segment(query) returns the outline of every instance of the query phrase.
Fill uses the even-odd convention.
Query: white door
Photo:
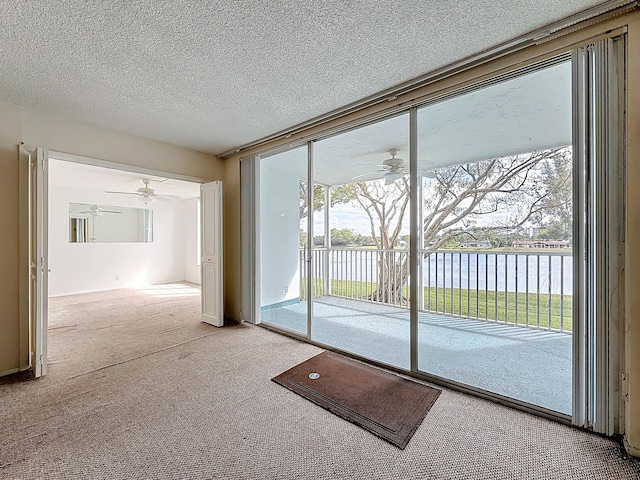
[[[28,310],[30,330],[30,365],[36,378],[45,375],[47,371],[47,329],[48,325],[47,312],[48,290],[48,233],[47,229],[48,203],[47,189],[48,181],[48,153],[46,149],[21,146],[20,156],[28,165],[28,220],[29,226],[28,241],[29,273]]]
[[[224,322],[223,311],[223,284],[222,245],[222,182],[216,181],[201,185],[200,197],[201,203],[201,303],[202,321],[221,328]]]

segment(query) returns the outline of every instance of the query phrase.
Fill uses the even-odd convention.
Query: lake
[[[424,286],[453,288],[507,291],[512,292],[547,293],[572,295],[573,285],[573,256],[569,253],[554,252],[551,248],[549,253],[469,252],[459,251],[449,252],[443,251],[427,253],[421,267]],[[374,250],[336,250],[331,251],[331,277],[337,279],[376,282],[378,252]],[[407,255],[402,251],[393,251],[394,256]],[[323,257],[325,251],[318,251]]]

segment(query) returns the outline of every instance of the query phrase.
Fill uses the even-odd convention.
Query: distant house
[[[571,248],[571,242],[562,240],[561,241],[549,240],[534,240],[532,241],[514,241],[512,245],[515,248]]]

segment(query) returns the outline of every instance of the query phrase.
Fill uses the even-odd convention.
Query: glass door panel
[[[316,184],[314,192],[314,234],[317,293],[314,297],[311,339],[379,362],[410,370],[409,283],[409,150],[408,146],[409,114],[402,114],[313,143],[313,177]]]
[[[418,109],[418,160],[421,190],[419,213],[422,235],[418,257],[421,276],[418,328],[418,370],[561,413],[572,414],[572,311],[573,307],[572,204],[572,105],[571,62],[563,59],[533,71]]]
[[[308,229],[307,146],[264,157],[259,159],[259,230],[260,284],[260,306],[262,322],[286,329],[298,334],[307,335],[308,306],[307,301],[307,286],[310,275],[308,241],[309,233]]]

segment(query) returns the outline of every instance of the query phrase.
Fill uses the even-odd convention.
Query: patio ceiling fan
[[[379,165],[374,165],[374,167],[380,167],[380,169],[372,171],[352,177],[350,180],[354,180],[363,177],[380,173],[384,173],[385,185],[388,185],[408,174],[408,166],[403,158],[397,158],[398,149],[393,148],[388,151],[391,157],[385,160]],[[435,178],[435,172],[432,170],[425,170],[420,173],[423,177]],[[421,163],[426,163],[431,164],[431,161],[426,160]]]
[[[175,195],[161,194],[157,194],[154,189],[149,187],[150,182],[151,180],[147,178],[143,178],[142,181],[144,185],[132,192],[112,191],[105,191],[105,193],[114,194],[130,195],[130,198],[138,198],[138,200],[146,204],[151,203],[157,200],[164,202],[169,202],[175,199],[179,199],[180,197]]]
[[[89,214],[94,217],[98,216],[102,216],[105,214],[118,214],[122,213],[121,211],[111,210],[106,210],[96,204],[95,204],[91,206],[89,210],[79,211],[80,214]]]
[[[397,180],[408,173],[404,159],[395,157],[398,153],[398,149],[393,148],[388,151],[391,157],[385,160],[379,165],[374,165],[374,167],[381,167],[377,170],[370,171],[353,177],[349,180],[354,180],[363,177],[375,174],[384,173],[385,185],[388,185]]]

